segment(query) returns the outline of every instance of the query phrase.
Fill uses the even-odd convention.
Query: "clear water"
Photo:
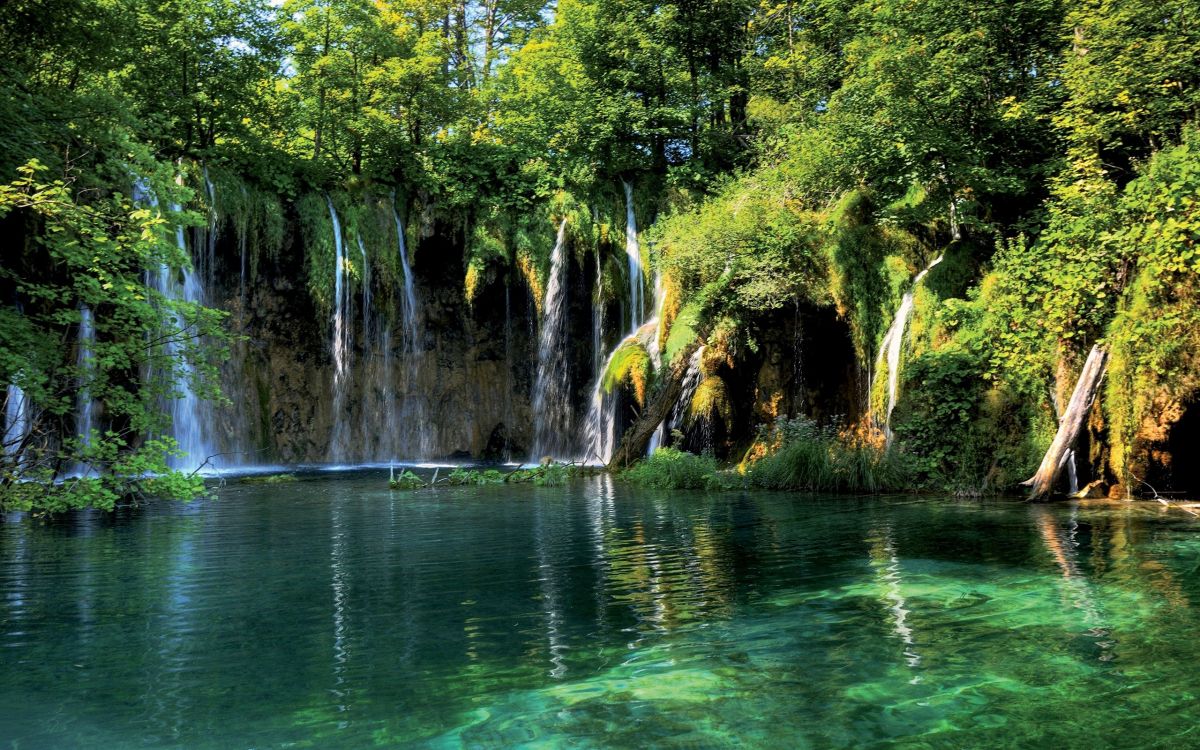
[[[647,494],[597,478],[565,488],[467,488],[415,493],[389,492],[379,472],[351,475],[315,474],[286,485],[227,484],[216,499],[185,505],[158,504],[110,518],[84,515],[53,524],[18,516],[0,526],[0,747],[354,748],[400,746],[461,747],[1187,747],[1200,745],[1197,663],[1200,652],[1200,524],[1154,507],[1052,507],[903,498],[863,500],[780,495]]]

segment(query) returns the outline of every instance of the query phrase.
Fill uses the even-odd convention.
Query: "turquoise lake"
[[[601,476],[558,487],[511,486],[391,492],[385,472],[308,473],[289,483],[251,484],[228,479],[210,499],[48,521],[15,515],[0,524],[0,748],[729,747],[801,748],[1200,747],[1200,521],[1157,505],[1048,505],[913,497],[853,498],[796,494],[646,492]]]

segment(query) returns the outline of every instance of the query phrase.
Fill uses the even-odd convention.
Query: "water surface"
[[[0,747],[210,748],[511,747],[1199,747],[1200,522],[1147,507],[1030,506],[1011,502],[962,502],[908,497],[856,499],[777,494],[646,493],[599,477],[563,488],[509,487],[389,493],[384,472],[317,476],[277,485],[227,483],[213,500],[150,506],[109,517],[86,513],[53,523],[12,516],[0,528]]]

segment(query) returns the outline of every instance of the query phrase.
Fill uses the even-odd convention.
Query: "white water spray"
[[[630,289],[630,295],[629,299],[631,319],[630,332],[636,332],[644,319],[644,305],[643,290],[644,278],[639,245],[633,197],[633,188],[631,182],[625,181],[623,185],[626,199],[626,251]]]
[[[79,440],[81,447],[86,448],[91,446],[91,433],[96,428],[95,409],[95,402],[86,385],[94,378],[94,353],[95,335],[93,314],[89,307],[85,305],[80,308],[80,322],[77,343],[77,365],[82,383],[76,395],[76,436]],[[76,473],[83,474],[88,470],[87,464],[81,464],[76,467]]]
[[[350,358],[350,303],[349,286],[345,277],[345,267],[346,263],[341,224],[331,197],[327,193],[326,197],[332,225],[335,247],[333,330],[331,346],[334,366],[333,385],[333,428],[330,447],[330,458],[337,460],[344,457],[348,435],[345,416],[347,388],[351,373]]]
[[[564,217],[560,224],[555,245],[551,255],[551,268],[546,292],[539,338],[537,369],[533,399],[535,427],[533,460],[537,461],[544,456],[561,456],[569,448],[567,444],[570,434],[570,384],[567,358],[566,303],[566,235],[567,221]]]
[[[886,359],[888,371],[888,397],[883,424],[886,442],[890,445],[893,435],[890,426],[890,421],[896,402],[898,394],[900,363],[907,323],[913,308],[916,288],[930,271],[942,261],[944,256],[940,255],[914,278],[910,288],[904,295],[891,324],[882,342],[876,362],[875,373],[871,380],[870,393],[874,393],[881,366]]]

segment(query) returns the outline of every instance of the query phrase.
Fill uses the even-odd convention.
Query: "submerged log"
[[[610,469],[624,468],[644,455],[648,443],[660,424],[668,417],[682,392],[684,379],[692,356],[700,344],[697,340],[678,353],[667,370],[666,379],[662,384],[650,397],[647,404],[633,424],[624,432],[619,444],[607,466]]]
[[[1054,485],[1065,464],[1064,460],[1074,445],[1083,426],[1099,389],[1106,368],[1108,356],[1106,351],[1098,345],[1094,345],[1088,356],[1066,409],[1059,422],[1058,430],[1035,475],[1021,484],[1030,487],[1029,500],[1046,499],[1052,494]]]

